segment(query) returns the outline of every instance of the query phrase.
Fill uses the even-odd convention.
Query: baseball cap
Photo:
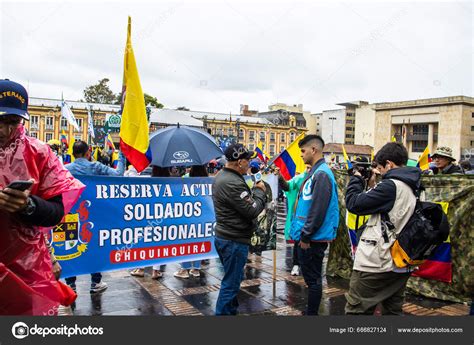
[[[29,115],[27,110],[28,106],[28,95],[26,90],[23,86],[18,83],[11,81],[7,79],[2,79],[4,80],[0,80],[0,116],[9,115],[17,115],[29,121]]]
[[[255,158],[257,153],[253,151],[249,151],[244,145],[240,144],[231,144],[226,148],[224,153],[227,160],[230,161],[236,161],[240,159],[248,159]]]

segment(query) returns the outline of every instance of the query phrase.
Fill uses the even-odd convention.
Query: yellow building
[[[30,97],[28,109],[30,116],[30,121],[25,121],[25,127],[28,131],[30,136],[34,137],[46,142],[52,139],[59,139],[62,131],[65,131],[68,141],[73,137],[77,140],[83,140],[87,142],[89,140],[88,129],[88,110],[91,106],[94,126],[97,129],[104,128],[106,117],[117,113],[120,109],[119,105],[100,104],[70,101],[66,101],[75,117],[79,127],[79,132],[69,124],[65,118],[61,117],[61,107],[62,101],[57,99],[49,99]],[[118,143],[118,134],[113,134],[114,141]]]
[[[303,122],[297,121],[295,117],[290,115],[287,119],[279,119],[275,117],[268,116],[264,118],[259,115],[251,115],[245,116],[211,112],[174,110],[170,109],[158,109],[153,111],[150,117],[151,126],[155,129],[179,123],[183,125],[198,127],[208,130],[218,141],[223,140],[230,139],[243,144],[251,150],[255,149],[259,142],[262,142],[263,150],[271,156],[274,156],[283,150],[302,132],[307,132]]]
[[[284,149],[302,132],[307,132],[304,122],[291,115],[287,118],[281,121],[267,114],[267,119],[254,114],[247,116],[208,112],[151,108],[150,121],[150,133],[162,127],[177,124],[199,127],[210,131],[212,135],[220,140],[230,138],[243,144],[253,151],[260,141],[265,151],[272,157]],[[89,103],[83,102],[67,101],[79,125],[79,131],[75,130],[61,115],[61,100],[30,97],[29,104],[30,121],[26,121],[25,126],[30,135],[46,142],[52,139],[59,139],[62,131],[66,132],[68,140],[73,137],[77,140],[83,140],[87,142],[93,142],[88,133],[88,110],[91,106],[94,126],[96,134],[96,142],[103,145],[103,133],[106,120],[115,116],[121,110],[119,105]],[[119,142],[118,127],[114,127],[116,130],[112,132],[112,137],[117,148]]]

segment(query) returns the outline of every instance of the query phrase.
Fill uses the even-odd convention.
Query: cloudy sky
[[[144,91],[156,97],[167,107],[186,106],[194,110],[238,113],[240,104],[247,104],[253,109],[264,111],[271,103],[303,104],[305,109],[314,112],[337,108],[336,103],[357,100],[377,102],[473,94],[473,8],[471,2],[424,2],[294,1],[196,1],[147,2],[118,1],[96,2],[15,2],[1,1],[0,28],[1,32],[0,75],[27,85],[31,96],[60,99],[62,92],[67,100],[80,100],[85,87],[107,76],[114,93],[121,89],[127,15],[132,16],[132,42]]]

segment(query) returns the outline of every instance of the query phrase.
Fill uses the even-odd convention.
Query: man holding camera
[[[212,191],[216,218],[215,237],[215,247],[224,268],[225,273],[222,280],[216,307],[216,315],[236,315],[238,307],[237,295],[240,289],[240,285],[243,278],[243,270],[247,260],[251,237],[257,226],[257,217],[264,210],[266,203],[266,189],[262,180],[258,181],[252,189],[249,188],[242,175],[246,174],[249,169],[249,160],[255,157],[255,153],[246,149],[242,144],[232,144],[225,151],[227,162],[223,170],[217,175],[213,184]]]
[[[15,315],[45,315],[55,310],[61,300],[60,284],[53,275],[51,258],[45,240],[42,227],[51,227],[59,223],[64,215],[68,212],[79,196],[84,186],[64,168],[47,144],[27,135],[22,121],[29,120],[28,107],[28,94],[23,86],[10,80],[0,80],[0,234],[0,314]],[[59,265],[55,262],[55,272],[59,271]]]
[[[305,164],[309,164],[311,168],[300,188],[294,207],[295,211],[291,221],[290,236],[294,241],[299,241],[298,252],[298,259],[303,276],[308,288],[308,303],[305,315],[317,315],[322,295],[322,265],[325,251],[329,243],[335,239],[339,221],[339,212],[336,181],[332,172],[323,158],[324,141],[319,135],[306,135],[299,143],[302,158]]]
[[[347,303],[345,308],[346,314],[373,314],[377,304],[381,303],[383,308],[382,313],[392,315],[401,315],[405,287],[411,272],[407,269],[397,269],[393,262],[390,250],[397,236],[411,217],[415,209],[416,199],[414,192],[419,189],[420,185],[421,172],[419,168],[407,167],[408,153],[405,147],[399,143],[391,142],[383,146],[374,158],[378,170],[382,175],[382,181],[369,190],[365,191],[366,183],[373,179],[373,175],[363,178],[359,171],[355,171],[350,179],[345,198],[347,210],[357,215],[370,215],[357,247],[349,291],[346,295]]]

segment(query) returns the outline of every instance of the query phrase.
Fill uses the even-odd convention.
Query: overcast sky
[[[162,2],[158,4],[116,1],[102,2],[2,2],[0,22],[1,38],[0,61],[0,75],[28,86],[30,97],[60,98],[63,92],[66,99],[79,100],[85,87],[107,76],[114,93],[121,89],[127,16],[132,16],[132,42],[144,91],[156,97],[168,108],[186,106],[194,110],[238,113],[240,104],[247,104],[252,108],[264,112],[271,103],[303,104],[305,109],[314,112],[337,108],[336,103],[357,100],[379,102],[473,94],[473,8],[471,2],[376,2],[212,1],[202,2],[198,0]]]

